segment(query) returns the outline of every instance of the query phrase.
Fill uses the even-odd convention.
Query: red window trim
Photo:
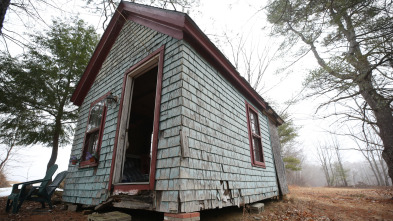
[[[159,130],[160,110],[161,101],[162,81],[163,69],[164,57],[165,45],[162,45],[161,47],[125,71],[123,79],[122,93],[118,115],[117,120],[118,118],[117,124],[114,147],[113,152],[112,161],[109,180],[108,191],[118,190],[150,190],[154,190],[155,182],[156,164],[157,156],[158,134]],[[114,166],[116,159],[117,147],[119,132],[121,115],[122,115],[124,93],[128,74],[134,70],[138,68],[157,55],[159,55],[157,79],[156,91],[156,95],[154,115],[153,136],[153,143],[150,173],[149,184],[117,184],[115,185],[112,183],[114,171]]]
[[[134,190],[151,190],[149,186],[149,184],[118,184],[114,185],[114,191],[124,192],[128,192]]]
[[[96,159],[96,162],[90,162],[89,160],[85,160],[80,162],[79,164],[79,168],[95,167],[98,166],[99,160],[99,156],[101,148],[103,134],[106,118],[107,107],[105,103],[102,115],[103,113],[99,129],[98,139],[97,150],[98,159]],[[107,92],[107,93],[100,97],[90,104],[89,113],[84,136],[84,140],[82,148],[82,152],[80,158],[82,160],[85,156],[85,144],[87,136],[87,130],[89,123],[91,111],[92,107],[106,98],[111,92]]]
[[[246,105],[247,125],[249,138],[250,154],[251,158],[251,162],[252,166],[260,167],[262,168],[266,168],[265,159],[264,157],[265,155],[263,151],[262,137],[261,134],[259,120],[259,114],[257,110],[250,104],[246,101],[245,103]],[[261,149],[262,157],[262,161],[259,161],[255,160],[253,142],[253,137],[258,137],[256,138],[260,139]],[[256,118],[257,125],[259,129],[258,132],[259,134],[252,133],[250,118],[250,111],[254,112],[256,115],[257,120]]]

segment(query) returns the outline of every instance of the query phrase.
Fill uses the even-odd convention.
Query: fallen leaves
[[[283,201],[275,201],[265,204],[266,212],[274,215],[263,220],[351,220],[371,220],[380,219],[393,220],[393,208],[393,201],[391,198],[393,191],[393,187],[381,187],[362,189],[350,188],[304,187],[290,187],[291,194],[285,197]]]

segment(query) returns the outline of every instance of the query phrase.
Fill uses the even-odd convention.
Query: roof
[[[166,34],[180,40],[184,40],[188,43],[215,68],[260,110],[264,110],[270,118],[280,125],[284,122],[277,114],[237,71],[231,63],[213,43],[208,38],[199,28],[196,24],[187,14],[129,2],[122,1],[119,5],[92,56],[92,57],[73,94],[71,100],[74,104],[79,106],[82,104],[111,48],[120,32],[125,22],[129,20],[148,27],[159,32]]]

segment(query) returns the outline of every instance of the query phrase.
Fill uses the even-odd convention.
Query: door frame
[[[138,190],[154,190],[157,154],[159,126],[160,108],[161,102],[162,80],[164,57],[164,53],[165,45],[162,45],[161,47],[125,71],[123,81],[122,92],[117,120],[117,124],[110,172],[108,190],[114,193],[121,192],[133,193]],[[152,153],[150,165],[149,183],[135,184],[122,184],[116,181],[120,178],[124,161],[124,156],[120,155],[124,150],[126,138],[125,130],[128,124],[128,120],[123,120],[128,118],[131,105],[133,79],[141,75],[152,68],[158,66],[157,78],[155,102],[153,130]]]

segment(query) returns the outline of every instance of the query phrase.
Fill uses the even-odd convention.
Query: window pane
[[[252,111],[250,111],[250,119],[251,129],[252,133],[257,134],[259,134],[259,130],[258,125],[257,118],[256,114]]]
[[[99,130],[97,130],[92,133],[87,134],[86,140],[86,144],[85,142],[87,152],[88,152],[93,155],[96,153],[98,144]],[[85,156],[85,160],[87,160],[86,157],[86,153]]]
[[[256,137],[253,137],[253,142],[254,154],[254,158],[256,161],[263,162],[263,158],[262,147],[260,138]]]
[[[100,127],[103,111],[104,106],[104,102],[102,101],[100,102],[99,102],[91,108],[90,116],[87,131],[91,131],[93,129],[98,128]]]

